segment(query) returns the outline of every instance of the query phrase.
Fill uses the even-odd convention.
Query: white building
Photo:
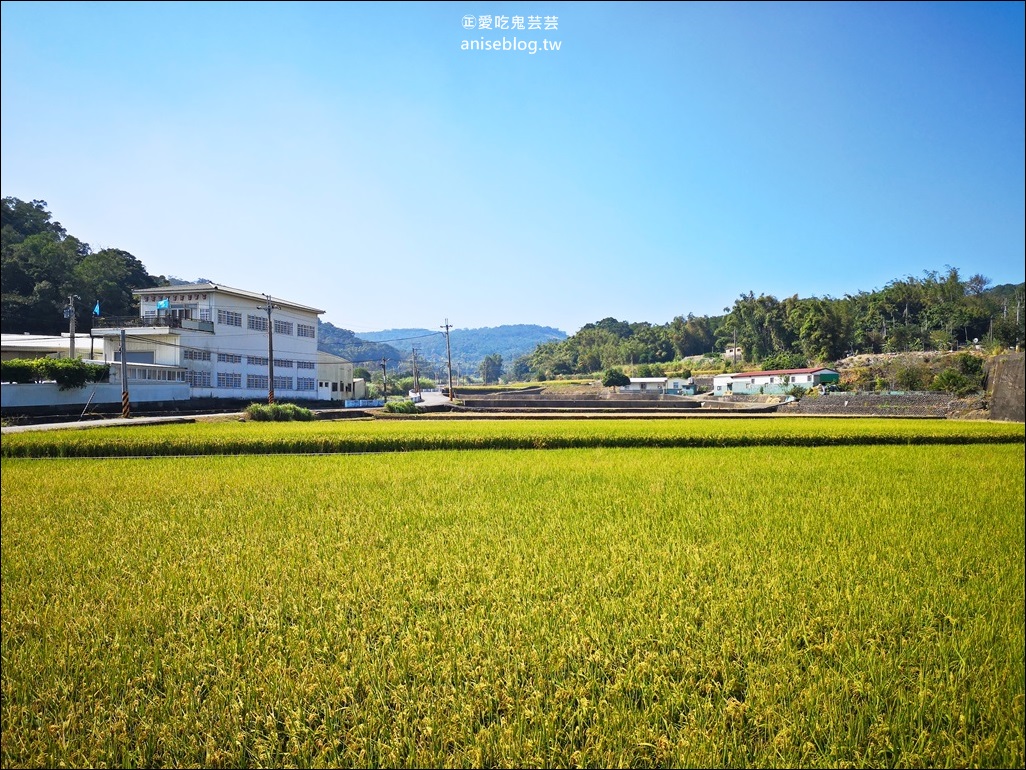
[[[694,378],[668,377],[631,377],[629,385],[621,387],[621,392],[628,393],[636,393],[640,392],[675,395],[693,395],[695,391]]]
[[[122,328],[126,331],[126,360],[129,380],[183,380],[188,383],[191,398],[266,399],[272,375],[276,400],[295,399],[314,400],[319,398],[317,331],[319,309],[272,297],[270,312],[265,295],[210,283],[174,285],[133,291],[140,304],[140,317],[127,318],[100,318],[94,323],[93,334],[104,339],[104,359],[113,362],[121,361],[120,338]],[[113,366],[111,380],[120,382],[120,366]],[[274,352],[269,356],[269,340]]]
[[[719,396],[734,394],[782,394],[799,385],[807,390],[820,385],[835,384],[839,381],[839,373],[835,370],[823,367],[810,367],[810,368],[721,374],[714,377],[714,395]]]
[[[364,379],[354,380],[354,364],[343,358],[327,352],[319,351],[317,359],[318,399],[323,400],[357,400],[366,398],[366,390]]]
[[[72,340],[69,332],[56,335],[41,335],[24,333],[26,334],[0,334],[0,357],[5,361],[15,359],[30,359],[43,357],[60,358],[70,358],[72,354],[71,345]],[[91,361],[103,358],[103,342],[88,334],[75,334],[74,357]]]
[[[629,384],[621,387],[621,392],[630,393],[635,393],[640,392],[661,394],[666,390],[667,377],[631,377]]]

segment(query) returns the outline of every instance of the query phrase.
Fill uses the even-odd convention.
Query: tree
[[[485,384],[497,382],[503,373],[503,361],[501,355],[496,353],[486,356],[482,361],[479,367],[479,374]]]
[[[793,316],[799,323],[799,337],[801,349],[807,358],[822,362],[835,361],[843,357],[853,344],[841,303],[833,300],[814,298],[800,303]]]
[[[630,384],[630,378],[620,369],[611,368],[605,371],[602,381],[602,386],[614,388],[626,386]]]
[[[521,356],[514,360],[510,374],[514,381],[520,382],[530,380],[532,372],[531,367],[530,356]]]
[[[0,256],[2,260],[0,322],[5,332],[27,332],[57,334],[68,330],[68,320],[63,316],[70,295],[77,295],[81,301],[75,304],[78,328],[87,328],[96,302],[101,302],[101,312],[106,315],[134,315],[136,310],[132,290],[158,285],[158,280],[149,275],[142,263],[128,252],[116,249],[104,249],[94,254],[87,244],[68,234],[60,224],[53,221],[44,201],[26,203],[15,198],[4,198],[0,210],[2,217]]]

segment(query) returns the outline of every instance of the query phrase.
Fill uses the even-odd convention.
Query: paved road
[[[68,430],[118,426],[155,424],[160,423],[188,423],[195,422],[197,418],[190,416],[158,416],[150,417],[141,416],[128,418],[93,419],[72,422],[50,423],[28,425],[8,426],[0,428],[0,433],[5,434],[52,430]],[[224,415],[229,417],[236,415]]]

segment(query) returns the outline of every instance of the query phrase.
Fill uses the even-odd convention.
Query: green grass
[[[4,457],[79,457],[232,454],[409,451],[429,449],[490,449],[654,447],[801,446],[955,443],[1024,443],[1026,430],[1022,424],[966,421],[873,419],[845,420],[819,418],[636,420],[461,420],[431,421],[399,419],[386,421],[350,421],[303,423],[259,423],[245,422],[154,425],[5,434],[0,442],[0,454]]]
[[[2,754],[4,767],[25,766],[920,766],[1023,766],[1024,757],[1024,451],[1021,443],[992,445],[794,447],[423,452],[406,456],[228,457],[37,461],[2,460]]]

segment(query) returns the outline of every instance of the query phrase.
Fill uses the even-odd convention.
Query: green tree
[[[622,387],[630,384],[630,378],[620,369],[613,368],[606,370],[602,380],[602,385],[606,387]]]
[[[139,309],[131,290],[156,286],[156,281],[147,272],[142,263],[130,253],[119,249],[104,249],[81,258],[74,270],[74,279],[77,292],[84,302],[82,307],[85,314],[91,313],[97,301],[100,305],[101,315],[120,316],[135,315]]]
[[[800,346],[803,353],[809,359],[822,362],[832,362],[844,357],[852,342],[850,330],[842,304],[836,300],[813,298],[799,303],[792,316],[798,322]]]
[[[52,220],[44,201],[23,202],[15,198],[4,198],[0,210],[2,241],[0,247],[2,270],[0,277],[0,324],[5,332],[28,332],[57,334],[68,330],[68,319],[63,315],[70,295],[77,295],[75,310],[79,329],[87,329],[96,300],[101,302],[101,312],[107,315],[135,315],[136,309],[131,290],[158,285],[159,280],[149,275],[142,263],[129,253],[116,249],[105,249],[94,254],[87,244],[68,234],[60,224]]]
[[[497,354],[492,354],[487,356],[482,360],[478,371],[482,381],[486,384],[498,382],[503,373],[503,361],[501,355]]]

